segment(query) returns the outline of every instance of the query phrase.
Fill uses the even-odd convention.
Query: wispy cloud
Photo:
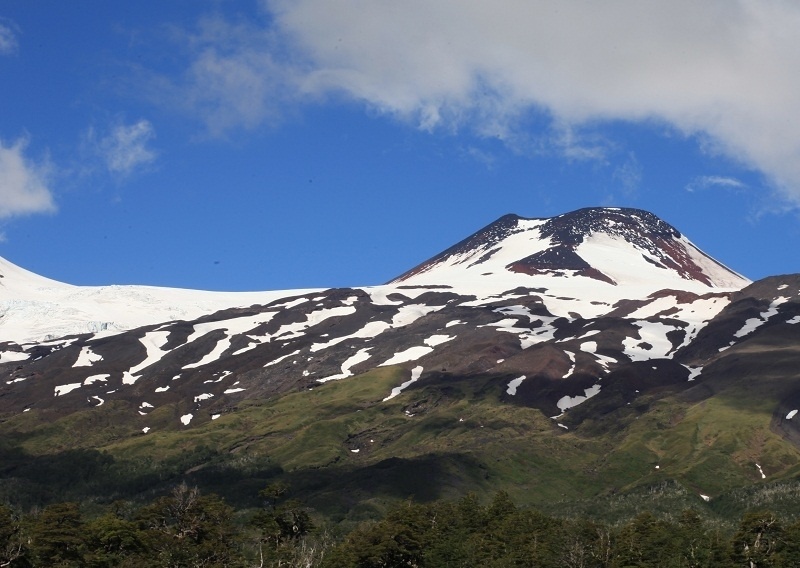
[[[151,164],[157,157],[156,151],[149,147],[150,142],[155,138],[155,130],[148,120],[142,119],[130,124],[119,123],[114,125],[106,135],[99,136],[94,128],[90,128],[85,135],[85,144],[89,145],[90,151],[100,158],[104,169],[112,174],[122,176],[129,176],[136,170]]]
[[[16,30],[16,26],[11,22],[0,17],[0,55],[7,55],[15,53],[18,48],[18,43]]]
[[[727,176],[711,175],[694,177],[685,187],[686,191],[691,192],[700,191],[710,189],[740,190],[746,188],[745,184],[737,178]]]
[[[643,174],[643,169],[633,152],[630,152],[625,162],[615,168],[612,178],[620,184],[624,194],[630,196],[637,192],[641,183]]]
[[[221,134],[231,128],[252,128],[280,116],[280,105],[289,100],[322,100],[342,96],[365,103],[370,109],[412,122],[425,130],[467,128],[480,135],[509,140],[547,140],[547,132],[560,129],[567,137],[550,138],[551,147],[577,159],[604,159],[604,147],[570,143],[569,135],[583,128],[598,129],[618,121],[656,123],[703,142],[703,146],[763,172],[783,196],[800,203],[800,43],[796,39],[800,23],[800,4],[778,0],[711,0],[613,1],[600,3],[557,0],[503,0],[484,2],[455,0],[383,2],[308,0],[261,0],[269,14],[262,28],[209,19],[185,41],[192,59],[179,80],[167,83],[182,88],[184,105],[205,119],[211,133]],[[531,127],[519,118],[533,111],[551,120],[536,132],[518,132]]]
[[[46,163],[37,163],[29,159],[24,155],[28,142],[24,137],[9,145],[0,140],[0,218],[6,218],[31,214],[52,212],[56,209],[52,193],[48,185],[48,167]]]
[[[198,116],[205,125],[209,135],[219,137],[237,129],[254,129],[264,124],[277,122],[285,111],[287,101],[301,97],[294,76],[297,72],[293,65],[286,61],[281,62],[276,54],[282,50],[276,39],[274,30],[245,23],[231,23],[219,16],[204,17],[193,30],[175,30],[173,35],[180,48],[188,50],[188,63],[180,73],[147,71],[141,79],[147,97],[159,104],[170,106],[173,110]]]

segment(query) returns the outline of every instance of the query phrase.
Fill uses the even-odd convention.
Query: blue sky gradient
[[[141,284],[224,290],[259,290],[380,284],[508,213],[543,218],[591,205],[646,208],[675,226],[709,254],[751,279],[799,271],[800,119],[800,51],[791,27],[800,21],[800,7],[784,2],[648,2],[652,14],[641,12],[643,3],[620,1],[609,3],[602,18],[585,2],[406,2],[399,4],[312,0],[255,2],[191,1],[121,3],[98,0],[5,0],[0,13],[0,255],[31,271],[76,285]]]

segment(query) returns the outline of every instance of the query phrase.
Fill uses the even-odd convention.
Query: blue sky
[[[526,217],[546,217],[588,206],[626,206],[648,209],[675,226],[708,253],[750,278],[799,271],[800,137],[800,5],[778,1],[614,1],[595,6],[584,2],[409,0],[397,3],[358,0],[109,2],[102,0],[3,0],[0,9],[0,256],[42,275],[75,284],[143,284],[226,290],[256,290],[379,284],[399,274],[510,211]]]

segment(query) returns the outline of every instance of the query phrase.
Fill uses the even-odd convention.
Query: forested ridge
[[[0,567],[157,567],[161,568],[266,567],[343,568],[354,567],[487,568],[534,567],[601,568],[659,567],[668,568],[721,567],[800,567],[800,520],[788,521],[768,510],[749,510],[731,525],[713,521],[692,508],[658,516],[646,510],[623,522],[607,523],[580,516],[564,518],[517,506],[505,492],[498,492],[487,504],[472,493],[458,500],[399,504],[380,518],[348,526],[319,516],[289,496],[288,487],[276,482],[259,493],[260,507],[237,511],[220,497],[183,484],[148,503],[117,502],[99,509],[97,504],[62,502],[23,513],[0,504]]]

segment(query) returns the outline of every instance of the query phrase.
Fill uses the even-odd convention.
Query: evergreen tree
[[[281,482],[275,482],[259,492],[263,502],[263,506],[253,517],[251,524],[256,530],[261,563],[270,562],[278,565],[285,560],[296,556],[297,548],[301,548],[306,542],[301,542],[314,528],[313,522],[308,512],[298,500],[286,499],[289,492],[289,486]]]
[[[677,567],[683,565],[682,548],[675,525],[657,519],[651,512],[643,512],[621,528],[616,536],[612,564],[613,568],[638,568]]]
[[[139,528],[145,531],[144,544],[159,561],[152,566],[162,566],[166,568],[192,568],[200,566],[207,568],[220,568],[234,565],[240,556],[232,524],[233,510],[216,495],[203,496],[197,488],[182,484],[173,490],[171,495],[159,499],[139,512],[138,519]]]
[[[32,564],[36,566],[59,568],[84,567],[86,563],[83,554],[83,520],[77,503],[69,502],[53,504],[47,507],[37,516],[31,519],[29,529],[30,545]]]
[[[145,543],[146,537],[135,522],[123,518],[117,513],[109,513],[87,523],[86,528],[85,543],[87,564],[93,568],[120,567],[137,567],[145,565],[145,560],[149,555],[149,551]]]

